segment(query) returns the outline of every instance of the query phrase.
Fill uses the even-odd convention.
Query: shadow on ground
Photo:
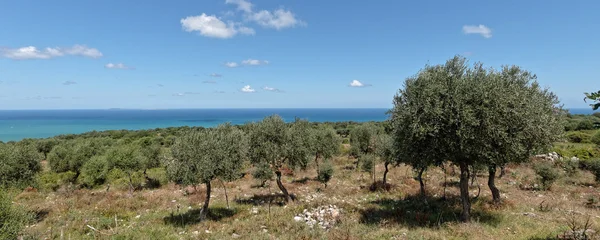
[[[370,202],[377,207],[371,207],[361,211],[361,223],[370,225],[379,224],[398,224],[413,228],[420,227],[438,227],[445,223],[452,222],[460,222],[461,206],[460,197],[456,196],[448,196],[445,200],[441,198],[436,198],[429,196],[423,197],[417,195],[413,196],[408,196],[401,200],[391,199],[383,199]],[[500,220],[499,216],[493,213],[480,211],[472,207],[471,212],[472,221],[477,221],[481,223],[496,226],[499,224]],[[472,200],[471,205],[475,206],[477,201],[482,200]]]
[[[170,225],[183,227],[184,226],[197,224],[201,222],[200,215],[201,209],[195,209],[179,214],[171,214],[170,216],[163,218],[165,224]],[[219,221],[222,219],[231,217],[235,215],[238,211],[237,209],[230,209],[219,207],[215,208],[210,208],[206,220]]]
[[[286,204],[284,195],[282,194],[262,194],[256,195],[256,194],[249,198],[238,198],[234,200],[236,203],[241,204],[258,206],[265,205],[270,205],[268,204],[282,206]],[[290,194],[291,199],[296,199],[296,196],[294,194]]]

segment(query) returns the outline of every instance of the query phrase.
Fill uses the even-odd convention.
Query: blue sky
[[[592,1],[342,1],[209,0],[137,1],[108,0],[104,1],[22,1],[0,2],[0,109],[191,108],[382,107],[391,108],[392,98],[406,77],[413,75],[426,64],[439,64],[457,54],[465,55],[471,62],[482,61],[486,66],[499,67],[504,64],[518,65],[537,74],[540,83],[556,92],[565,106],[571,108],[588,107],[583,101],[583,92],[599,89],[597,69],[600,65],[600,13],[600,2]]]

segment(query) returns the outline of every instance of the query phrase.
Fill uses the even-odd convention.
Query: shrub
[[[581,167],[589,171],[593,174],[594,174],[596,182],[600,182],[600,159],[591,159],[587,160],[581,161]]]
[[[17,239],[20,233],[24,226],[33,220],[33,215],[27,212],[21,208],[14,205],[13,206],[11,197],[6,194],[4,190],[0,190],[0,239]]]
[[[147,174],[148,178],[149,178],[156,181],[161,185],[164,185],[168,183],[168,177],[165,168],[153,168],[147,170]]]
[[[37,179],[37,184],[40,189],[55,191],[59,189],[61,185],[62,186],[68,183],[71,183],[75,181],[76,173],[70,171],[66,172],[59,173],[51,172],[45,172],[39,175]]]
[[[566,135],[567,138],[569,142],[576,143],[589,143],[591,138],[592,137],[588,134],[583,132],[577,131],[573,131],[575,132],[568,132]]]
[[[580,163],[578,160],[565,159],[561,159],[557,161],[556,160],[556,164],[564,170],[567,176],[572,177],[577,175],[579,169]]]
[[[41,170],[41,166],[39,163],[40,156],[35,148],[31,145],[0,144],[0,186],[22,187],[30,183],[34,178],[35,174]]]
[[[270,167],[267,163],[262,162],[257,164],[252,174],[253,178],[257,179],[261,181],[261,186],[264,186],[266,182],[267,181],[272,179],[274,175],[273,172]]]
[[[326,188],[327,186],[327,184],[331,179],[333,175],[334,171],[333,167],[330,161],[328,160],[326,161],[324,161],[322,165],[319,167],[318,176],[318,180],[325,185]]]
[[[594,124],[591,120],[587,119],[580,121],[577,126],[576,130],[593,130],[594,128]]]
[[[596,133],[592,135],[591,140],[590,138],[590,142],[591,142],[597,145],[600,145],[600,130],[598,131],[596,131]]]
[[[549,190],[553,183],[558,179],[559,175],[558,171],[554,168],[552,164],[544,162],[545,163],[540,163],[535,166],[534,169],[541,183],[543,191],[544,190]]]
[[[94,187],[102,184],[105,182],[108,171],[108,162],[104,156],[94,156],[87,162],[82,166],[81,174],[79,177],[80,181],[84,186],[89,187]]]

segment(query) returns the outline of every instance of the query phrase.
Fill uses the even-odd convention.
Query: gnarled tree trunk
[[[318,160],[319,155],[317,152],[315,155],[315,162],[316,166],[317,176],[318,177],[320,173],[319,165],[319,161]]]
[[[501,165],[503,166],[500,166],[500,174],[498,178],[500,179],[504,176],[506,172],[505,169],[505,165]]]
[[[208,181],[205,183],[206,187],[206,199],[200,213],[200,220],[202,220],[206,219],[208,212],[209,203],[211,194],[211,185],[210,181]]]
[[[495,165],[491,165],[488,169],[489,173],[488,181],[488,185],[492,193],[493,199],[494,202],[498,203],[500,200],[500,193],[498,188],[496,187],[495,182],[496,167]]]
[[[227,208],[228,209],[230,208],[228,198],[227,189],[224,181],[220,179],[219,179],[222,184],[224,191],[226,200]]]
[[[468,166],[466,162],[462,162],[459,164],[460,170],[460,185],[459,183],[460,188],[462,207],[461,220],[464,222],[469,222],[470,220],[470,209],[469,184],[469,171]]]
[[[425,187],[422,176],[425,170],[425,167],[423,167],[419,169],[417,177],[419,181],[420,187],[420,194],[423,198],[424,197],[426,192],[425,191]]]
[[[280,170],[276,170],[275,172],[277,177],[276,181],[279,188],[283,194],[285,199],[286,203],[289,202],[290,197],[288,192],[284,185],[282,184],[281,180],[281,176],[282,174]]]
[[[383,175],[383,181],[382,179],[384,187],[387,185],[387,175],[389,171],[388,165],[389,167],[389,162],[385,162],[384,166],[385,168]]]

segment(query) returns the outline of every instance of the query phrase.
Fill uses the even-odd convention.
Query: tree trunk
[[[460,189],[462,205],[463,210],[462,208],[461,220],[464,222],[469,222],[470,220],[470,208],[469,185],[469,171],[467,163],[463,162],[462,162],[458,165],[460,165]]]
[[[442,167],[444,172],[444,176],[443,195],[442,199],[446,200],[446,196],[447,180],[447,171],[446,166],[442,164]]]
[[[128,172],[129,183],[130,187],[130,191],[129,192],[131,196],[133,193],[133,186],[131,174],[132,173]]]
[[[320,173],[319,164],[318,158],[319,156],[317,152],[315,155],[315,162],[316,166],[317,176],[318,177]]]
[[[383,181],[382,179],[384,187],[387,185],[387,175],[389,171],[388,165],[389,167],[389,162],[385,162],[384,166],[385,168],[383,176]]]
[[[289,202],[290,197],[288,192],[284,185],[282,184],[281,179],[281,175],[282,175],[281,171],[277,170],[275,172],[277,177],[276,181],[279,188],[283,194],[285,199],[286,204],[288,202]]]
[[[205,183],[206,187],[206,199],[200,213],[200,220],[202,220],[206,219],[208,213],[208,209],[210,200],[211,192],[211,185],[210,181],[208,181]]]
[[[425,167],[423,167],[419,169],[417,178],[418,178],[420,186],[420,194],[423,198],[425,195],[425,187],[422,176],[424,171],[425,171]]]
[[[492,193],[493,199],[494,202],[497,203],[500,201],[500,193],[498,188],[496,187],[495,182],[496,166],[494,165],[490,165],[488,171],[489,169],[488,185]]]
[[[504,176],[506,172],[505,171],[505,167],[503,164],[501,167],[500,165],[500,170],[501,170],[500,174],[498,178],[500,179]]]
[[[221,181],[225,194],[226,201],[227,207],[228,210],[230,208],[228,198],[227,189],[225,184],[224,181],[223,181],[219,179]]]

